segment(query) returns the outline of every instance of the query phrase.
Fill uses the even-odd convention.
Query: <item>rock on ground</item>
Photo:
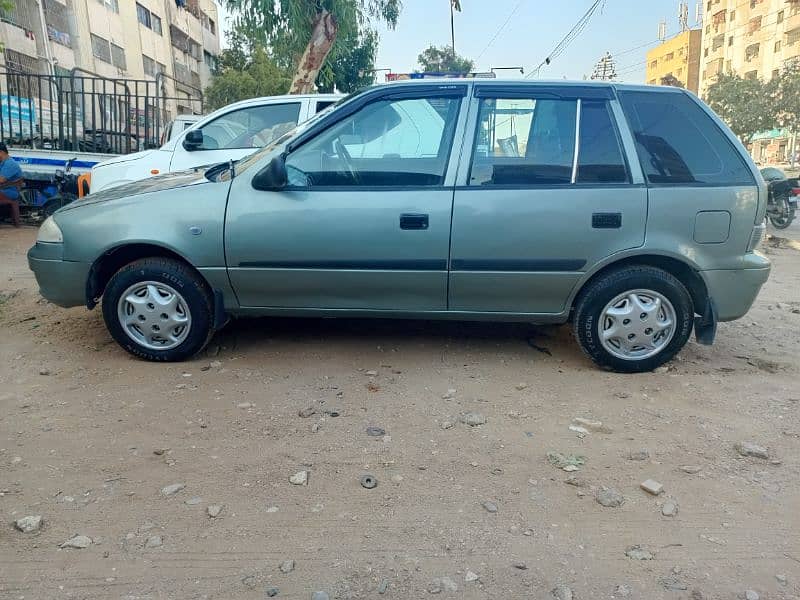
[[[475,412],[470,412],[464,414],[461,419],[463,423],[469,426],[473,427],[486,424],[486,418],[483,414]]]
[[[498,509],[497,505],[493,502],[489,501],[485,501],[481,504],[485,510],[490,513],[495,513],[499,510]]]
[[[323,591],[314,591],[311,598],[313,600],[329,600],[330,597],[328,593]]]
[[[573,600],[574,596],[573,592],[571,588],[563,584],[559,584],[551,590],[552,597],[556,600]]]
[[[170,496],[175,494],[179,492],[185,488],[185,484],[181,483],[176,483],[165,486],[161,490],[161,494],[164,496]]]
[[[219,505],[210,505],[207,509],[207,513],[209,517],[214,518],[218,517],[221,514],[223,506]]]
[[[296,473],[289,478],[290,483],[294,485],[307,485],[308,481],[308,471],[301,471]]]
[[[84,549],[89,547],[92,543],[92,539],[87,536],[83,535],[76,535],[70,539],[60,545],[61,548],[65,548]]]
[[[760,596],[759,595],[756,591],[752,590],[747,590],[745,593],[745,600],[759,600]]]
[[[653,495],[660,495],[664,490],[664,486],[660,483],[652,479],[648,479],[640,484],[641,489]]]
[[[624,503],[625,499],[623,495],[618,491],[616,489],[603,486],[598,491],[596,495],[596,501],[601,505],[605,507],[619,507]]]
[[[146,540],[145,547],[148,548],[157,548],[162,546],[163,540],[161,535],[152,535]]]
[[[470,570],[467,570],[465,576],[465,582],[473,582],[478,580],[479,579],[479,575]]]
[[[736,451],[742,456],[763,459],[768,459],[769,455],[768,450],[764,447],[748,441],[736,442],[735,447]]]
[[[670,517],[675,517],[678,513],[678,505],[673,501],[667,501],[662,505],[661,510],[663,516]]]
[[[630,558],[636,560],[654,560],[654,555],[650,551],[638,545],[634,545],[626,549],[625,555]]]
[[[22,533],[32,533],[40,530],[43,522],[41,515],[32,515],[30,516],[26,516],[16,520],[14,523],[14,527]]]
[[[287,574],[293,571],[295,567],[295,561],[290,559],[282,562],[279,567],[281,572]]]

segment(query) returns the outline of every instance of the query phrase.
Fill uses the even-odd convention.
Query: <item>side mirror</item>
[[[197,150],[201,148],[203,144],[203,132],[199,128],[194,130],[190,130],[185,137],[183,143],[183,147],[188,151],[193,151]]]
[[[262,191],[278,191],[286,187],[288,183],[288,177],[284,153],[276,156],[262,169],[254,176],[251,183],[254,189]]]

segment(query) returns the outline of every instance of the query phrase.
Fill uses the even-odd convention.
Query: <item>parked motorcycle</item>
[[[71,173],[72,165],[76,158],[72,158],[67,161],[64,169],[57,169],[54,174],[53,183],[56,189],[56,193],[43,204],[41,211],[45,218],[50,216],[59,209],[69,204],[78,198],[77,190],[77,176]]]
[[[796,215],[798,200],[800,196],[800,185],[797,178],[788,178],[782,170],[772,167],[761,169],[761,173],[768,185],[768,199],[766,215],[772,226],[778,229],[784,229],[790,226]]]

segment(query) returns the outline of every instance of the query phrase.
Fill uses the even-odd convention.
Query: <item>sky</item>
[[[455,15],[455,43],[457,53],[474,60],[478,71],[487,71],[493,67],[522,67],[528,75],[536,68],[589,8],[595,0],[461,0],[463,12]],[[659,22],[666,21],[668,34],[678,33],[678,0],[605,0],[586,28],[568,47],[564,53],[539,72],[542,79],[580,79],[590,75],[595,64],[607,52],[612,52],[620,81],[645,82],[645,53],[657,43]],[[375,68],[389,68],[396,72],[409,72],[417,68],[417,56],[427,45],[450,45],[450,21],[449,0],[404,0],[402,14],[395,30],[390,30],[381,24],[375,24],[381,38]],[[689,0],[690,25],[694,22],[696,0]],[[500,71],[497,76],[522,78],[518,71]]]

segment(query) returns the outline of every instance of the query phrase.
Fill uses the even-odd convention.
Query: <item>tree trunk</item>
[[[321,9],[314,18],[311,38],[300,60],[294,77],[289,90],[289,94],[305,94],[314,92],[317,76],[334,43],[338,30],[338,24],[335,17],[327,10]]]

